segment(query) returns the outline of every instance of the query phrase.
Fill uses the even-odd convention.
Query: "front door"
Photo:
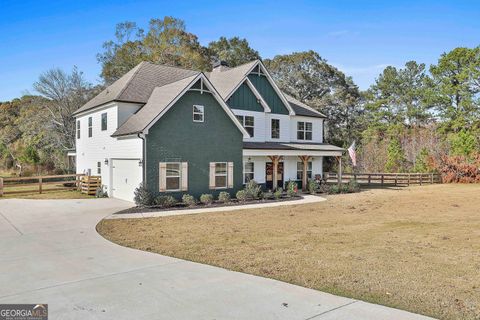
[[[273,163],[271,162],[267,162],[266,165],[266,190],[270,190],[274,189],[273,182]],[[283,188],[283,181],[284,167],[284,163],[280,161],[277,167],[277,176],[278,180],[276,186],[276,187],[280,187]]]

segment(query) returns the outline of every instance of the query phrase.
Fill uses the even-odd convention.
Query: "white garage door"
[[[133,202],[134,195],[134,191],[140,184],[142,180],[142,168],[139,164],[140,159],[114,159],[112,162],[112,197]]]

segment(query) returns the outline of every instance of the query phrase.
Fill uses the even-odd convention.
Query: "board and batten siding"
[[[142,159],[142,145],[143,141],[137,137],[115,138],[111,136],[122,123],[130,116],[139,109],[140,104],[118,103],[113,103],[103,108],[99,108],[88,113],[83,114],[77,117],[80,122],[81,138],[76,140],[76,173],[87,173],[90,168],[92,175],[97,175],[97,162],[101,162],[101,171],[102,183],[106,188],[110,196],[112,192],[111,187],[111,171],[112,159]],[[101,131],[101,115],[107,112],[107,131]],[[88,137],[88,118],[92,116],[92,137]],[[108,159],[108,165],[105,164],[105,159]]]
[[[188,162],[188,190],[183,192],[164,192],[179,199],[185,192],[198,198],[202,193],[210,193],[217,196],[220,191],[227,191],[233,195],[238,190],[242,188],[242,159],[243,135],[212,95],[208,93],[201,93],[197,91],[188,91],[150,128],[146,137],[146,170],[147,188],[155,193],[159,193],[159,162]],[[234,162],[233,188],[220,190],[209,190],[209,183],[210,162]],[[193,105],[204,105],[204,122],[193,122],[192,115]]]
[[[289,111],[288,110],[275,90],[268,80],[264,75],[251,74],[247,76],[271,109],[272,113],[289,115]]]
[[[243,83],[232,95],[228,100],[227,103],[232,109],[238,109],[252,111],[261,112],[265,112],[263,107],[247,84]]]

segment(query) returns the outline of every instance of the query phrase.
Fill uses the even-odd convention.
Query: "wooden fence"
[[[404,185],[402,186],[431,184],[442,183],[441,176],[436,173],[342,173],[342,182],[346,183],[355,178],[357,182],[362,185],[375,185],[386,186],[391,185],[395,186]],[[338,183],[338,173],[326,173],[325,178],[327,183]]]
[[[19,194],[37,193],[41,194],[47,192],[62,190],[79,190],[81,177],[86,176],[83,174],[70,174],[66,175],[56,175],[42,176],[22,177],[0,178],[0,198],[4,195]]]

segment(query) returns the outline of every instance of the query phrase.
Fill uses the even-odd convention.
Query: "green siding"
[[[281,114],[289,114],[288,110],[266,77],[266,76],[254,74],[250,74],[248,77],[254,85],[257,90],[262,96],[267,103],[270,108],[272,113]]]
[[[220,191],[227,191],[232,194],[242,188],[242,157],[243,135],[211,94],[207,93],[202,94],[190,91],[184,94],[166,114],[151,127],[146,138],[146,180],[147,188],[157,194],[159,190],[159,162],[188,162],[188,191],[167,193],[179,198],[185,193],[191,194],[197,198],[203,193],[211,193],[217,196]],[[234,162],[234,188],[223,190],[209,190],[209,162]],[[195,123],[192,119],[192,106],[195,104],[203,105],[205,109],[205,123]]]
[[[227,102],[230,107],[236,109],[240,109],[244,110],[264,112],[262,105],[258,102],[256,97],[250,88],[244,82],[227,101]]]

